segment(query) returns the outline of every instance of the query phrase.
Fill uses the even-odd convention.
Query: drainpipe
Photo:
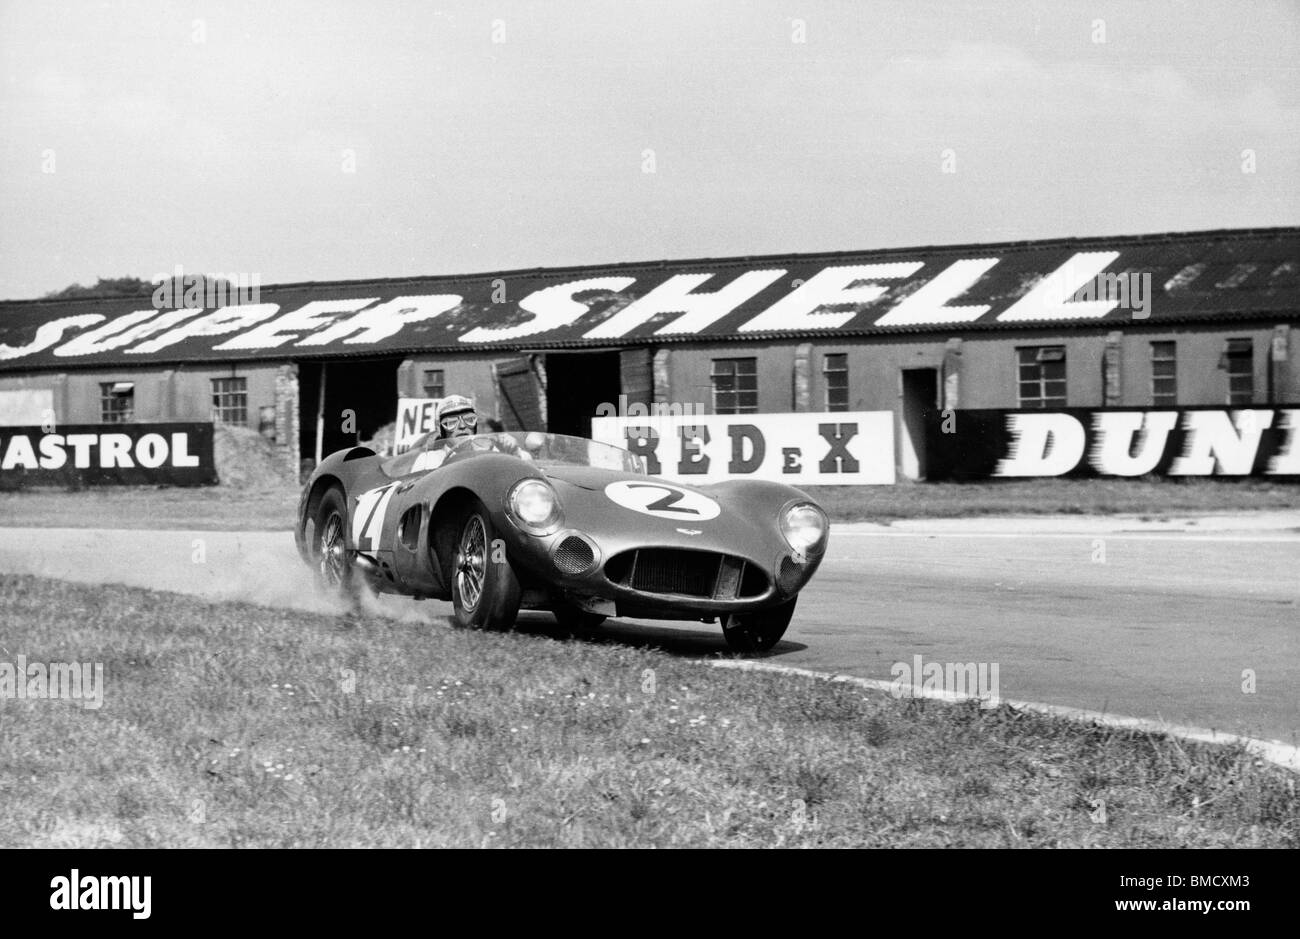
[[[315,461],[318,466],[323,458],[323,446],[324,418],[326,391],[327,364],[322,362],[321,367],[318,394],[318,404],[316,424],[315,453]]]

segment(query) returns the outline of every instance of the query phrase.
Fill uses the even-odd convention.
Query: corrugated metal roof
[[[421,352],[577,348],[711,341],[835,338],[893,334],[952,335],[972,331],[1164,325],[1300,318],[1300,227],[753,257],[632,263],[410,278],[262,286],[257,306],[211,311],[154,309],[151,299],[0,302],[0,372],[194,362],[271,361]],[[755,284],[734,303],[682,315],[692,301],[727,288],[748,273]],[[685,295],[677,275],[697,275],[684,302],[655,304],[646,295],[665,284]],[[1107,276],[1112,290],[1134,288],[1127,301],[1093,306],[1089,315],[1080,315],[1087,300],[1104,300]],[[843,269],[868,265],[893,265],[852,280]],[[355,301],[347,311],[306,308],[309,303]],[[569,291],[568,283],[615,278],[593,290]],[[500,339],[490,331],[514,328]]]

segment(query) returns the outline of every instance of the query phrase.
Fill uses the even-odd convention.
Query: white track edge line
[[[1161,721],[1115,715],[1058,705],[1002,699],[997,702],[1019,710],[1026,710],[1079,722],[1093,723],[1112,728],[1161,734],[1183,740],[1218,745],[1240,744],[1250,754],[1294,772],[1300,773],[1300,748],[1280,742],[1225,733],[1207,729],[1169,724]],[[859,687],[892,693],[897,686],[893,682],[742,659],[709,659],[700,661],[710,667],[791,675],[853,685]],[[907,696],[939,700],[949,703],[976,701],[988,704],[988,699],[941,690],[912,688]]]

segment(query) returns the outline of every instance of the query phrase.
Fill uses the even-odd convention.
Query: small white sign
[[[406,452],[414,441],[423,435],[437,428],[438,405],[442,399],[436,398],[411,398],[404,397],[399,398],[394,439],[394,455]]]
[[[0,426],[20,426],[25,427],[42,426],[53,416],[53,391],[44,389],[21,389],[15,390],[0,391]]]

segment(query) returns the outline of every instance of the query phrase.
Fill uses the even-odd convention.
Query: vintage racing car
[[[443,439],[427,434],[403,454],[385,458],[362,446],[336,452],[321,462],[302,490],[295,533],[299,551],[325,588],[353,596],[364,583],[376,592],[452,601],[454,622],[469,627],[509,628],[520,609],[548,609],[574,630],[595,627],[609,616],[720,622],[728,645],[739,652],[765,651],[776,645],[788,627],[799,593],[820,565],[830,530],[826,513],[801,491],[775,482],[744,479],[690,487],[648,475],[641,458],[617,447],[581,438],[533,432],[512,432]]]

